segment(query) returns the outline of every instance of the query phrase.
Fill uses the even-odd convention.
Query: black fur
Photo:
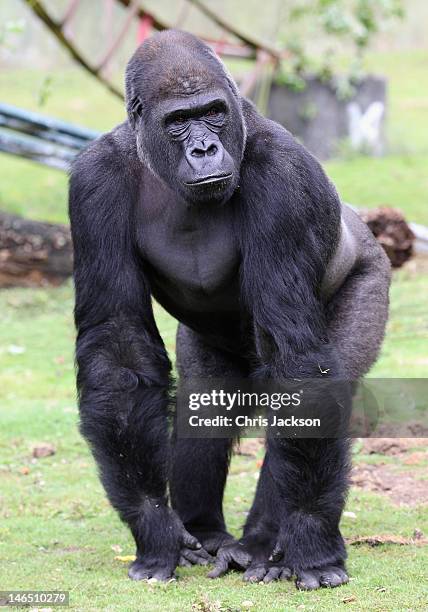
[[[232,440],[169,440],[167,414],[170,391],[170,362],[153,317],[151,295],[180,321],[177,343],[179,377],[357,378],[366,372],[376,357],[384,332],[388,304],[389,264],[365,225],[342,208],[336,192],[316,160],[282,127],[261,117],[249,102],[241,98],[226,69],[206,46],[189,34],[169,30],[144,43],[129,62],[126,81],[129,120],[88,147],[75,162],[70,181],[70,214],[75,254],[75,268],[78,384],[82,433],[91,445],[108,498],[134,534],[138,557],[130,569],[131,578],[171,578],[177,564],[206,563],[217,553],[213,578],[233,567],[246,568],[245,579],[270,581],[297,575],[299,588],[339,585],[347,580],[344,564],[346,552],[338,526],[346,495],[349,452],[347,440],[269,440],[255,499],[240,542],[227,534],[222,505]],[[323,289],[326,277],[332,277],[330,294]]]

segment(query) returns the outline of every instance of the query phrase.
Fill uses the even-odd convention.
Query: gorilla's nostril
[[[205,150],[200,148],[195,148],[191,151],[191,155],[194,157],[203,157],[205,154]]]
[[[193,148],[190,153],[192,157],[198,157],[196,158],[204,157],[205,155],[209,156],[213,156],[217,153],[218,149],[217,145],[213,143],[211,144],[207,147],[203,141],[201,145]]]

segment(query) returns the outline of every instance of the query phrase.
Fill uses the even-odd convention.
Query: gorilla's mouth
[[[215,175],[203,177],[195,181],[189,182],[185,182],[186,186],[199,186],[218,183],[220,182],[229,180],[233,175],[233,173],[229,173],[227,174]]]

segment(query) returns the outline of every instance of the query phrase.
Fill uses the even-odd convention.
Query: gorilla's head
[[[139,158],[173,190],[178,193],[188,202],[223,202],[230,198],[238,183],[241,162],[245,145],[245,128],[241,107],[241,101],[236,85],[221,62],[209,47],[193,35],[179,31],[170,30],[162,32],[144,42],[129,61],[126,72],[126,98],[128,115],[136,134]]]

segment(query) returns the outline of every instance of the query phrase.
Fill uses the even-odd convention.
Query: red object
[[[137,43],[140,44],[150,36],[153,26],[153,19],[150,15],[146,15],[139,20],[139,24],[137,32]]]
[[[222,54],[224,50],[226,41],[225,41],[224,37],[221,39],[216,41],[214,46],[214,50],[217,55],[222,55]]]

